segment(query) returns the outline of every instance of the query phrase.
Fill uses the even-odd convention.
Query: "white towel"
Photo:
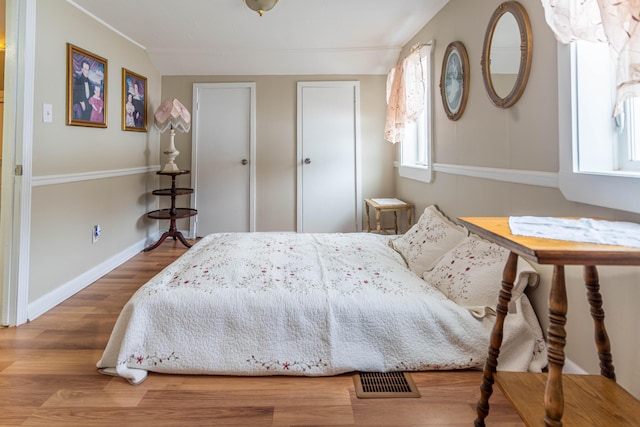
[[[509,218],[509,225],[513,235],[544,238],[580,242],[614,245],[640,248],[640,224],[626,222],[599,220],[584,218],[574,219],[546,217],[522,216]]]

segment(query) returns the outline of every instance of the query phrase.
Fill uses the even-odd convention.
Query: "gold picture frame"
[[[467,52],[463,43],[459,41],[454,41],[447,46],[443,59],[440,86],[440,90],[444,108],[448,118],[454,121],[458,120],[464,112],[466,106],[469,90],[469,62]]]
[[[488,96],[494,105],[501,108],[508,108],[514,105],[521,97],[526,87],[532,64],[533,41],[531,24],[526,10],[523,5],[516,1],[506,1],[498,6],[491,17],[486,30],[482,52],[481,65],[483,80]],[[500,46],[492,50],[494,37],[500,41]],[[509,75],[499,68],[516,68]],[[505,85],[505,76],[509,76],[509,83]],[[510,43],[505,46],[506,40]],[[495,66],[500,63],[500,67]]]
[[[126,131],[147,132],[147,78],[122,67],[122,130]]]
[[[107,101],[108,99],[107,84],[108,60],[71,44],[67,42],[67,98],[66,125],[106,128],[108,115]]]

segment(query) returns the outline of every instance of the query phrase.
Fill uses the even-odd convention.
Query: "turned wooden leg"
[[[412,225],[412,209],[411,207],[407,209],[407,218],[408,226],[407,231]]]
[[[567,308],[567,302],[564,271],[564,266],[556,265],[554,269],[549,300],[549,316],[548,339],[549,344],[548,353],[549,369],[544,399],[545,413],[544,421],[547,427],[561,427],[564,408],[564,401],[562,379],[562,371],[565,359],[564,349],[566,342],[566,333],[565,329]]]
[[[591,308],[590,311],[594,322],[595,336],[595,341],[597,346],[600,363],[601,375],[602,375],[615,381],[616,379],[613,365],[609,338],[604,323],[605,314],[602,305],[602,298],[600,292],[599,280],[597,270],[595,266],[584,266],[584,278],[587,289],[587,296]]]
[[[503,272],[503,276],[502,287],[499,296],[496,310],[497,314],[495,322],[491,333],[488,353],[483,372],[482,383],[480,388],[481,394],[480,400],[477,403],[477,417],[474,423],[475,427],[485,427],[484,419],[486,418],[489,412],[489,400],[493,392],[494,376],[497,367],[500,350],[503,338],[503,333],[504,321],[508,312],[508,305],[511,300],[513,287],[516,276],[518,255],[512,252],[509,256]]]
[[[365,206],[367,221],[367,231],[370,232],[371,232],[370,218],[369,208],[369,204],[365,202]]]
[[[375,209],[376,228],[376,231],[379,235],[381,232],[381,226],[380,221],[381,213],[380,209]]]
[[[395,210],[393,211],[394,215],[394,229],[396,236],[398,233],[398,229],[397,210]]]

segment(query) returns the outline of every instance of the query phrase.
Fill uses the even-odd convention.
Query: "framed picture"
[[[67,101],[66,124],[69,125],[107,128],[107,60],[73,45],[67,43]]]
[[[147,99],[146,95],[147,87],[147,79],[142,76],[124,68],[122,70],[122,129],[126,131],[130,131],[147,132]]]
[[[440,84],[440,89],[444,108],[448,118],[455,121],[461,117],[465,109],[469,90],[469,62],[467,52],[462,42],[456,41],[449,44],[446,49],[443,61]]]

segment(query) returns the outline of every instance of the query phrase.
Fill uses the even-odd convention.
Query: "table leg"
[[[595,341],[597,346],[600,363],[601,375],[616,381],[616,378],[613,365],[609,338],[604,323],[605,314],[602,305],[602,298],[600,292],[598,273],[595,266],[584,266],[584,278],[587,289],[587,296],[591,308],[590,311],[594,322],[595,334]]]
[[[376,229],[376,231],[379,235],[381,232],[381,226],[380,221],[381,213],[380,209],[375,208]]]
[[[489,400],[493,392],[494,376],[497,367],[500,350],[503,338],[503,333],[504,321],[508,312],[508,305],[511,300],[513,287],[516,276],[518,256],[515,252],[511,252],[506,263],[503,273],[502,287],[499,296],[496,310],[497,314],[490,338],[490,342],[488,353],[483,372],[482,383],[480,388],[481,394],[480,400],[477,403],[477,417],[474,423],[475,427],[485,427],[484,419],[486,418],[489,412]]]
[[[168,231],[164,232],[159,240],[154,244],[144,249],[145,253],[153,250],[160,246],[168,237],[172,237],[174,240],[179,239],[182,244],[189,248],[193,246],[186,240],[181,232],[177,230],[176,223],[176,218],[172,217],[170,220],[170,227]]]
[[[567,302],[564,269],[563,265],[555,265],[554,269],[549,299],[548,355],[549,369],[544,399],[545,415],[544,419],[546,427],[561,427],[564,408],[564,400],[562,380],[562,371],[565,360],[564,348],[566,343],[566,333],[565,329],[567,308]]]
[[[367,231],[370,232],[371,232],[370,218],[369,209],[369,204],[365,202],[365,206],[367,221]]]
[[[394,231],[397,236],[398,233],[398,223],[397,214],[397,210],[395,210],[393,211],[394,215]]]
[[[412,224],[412,209],[410,206],[407,210],[407,215],[408,229],[411,228]]]

